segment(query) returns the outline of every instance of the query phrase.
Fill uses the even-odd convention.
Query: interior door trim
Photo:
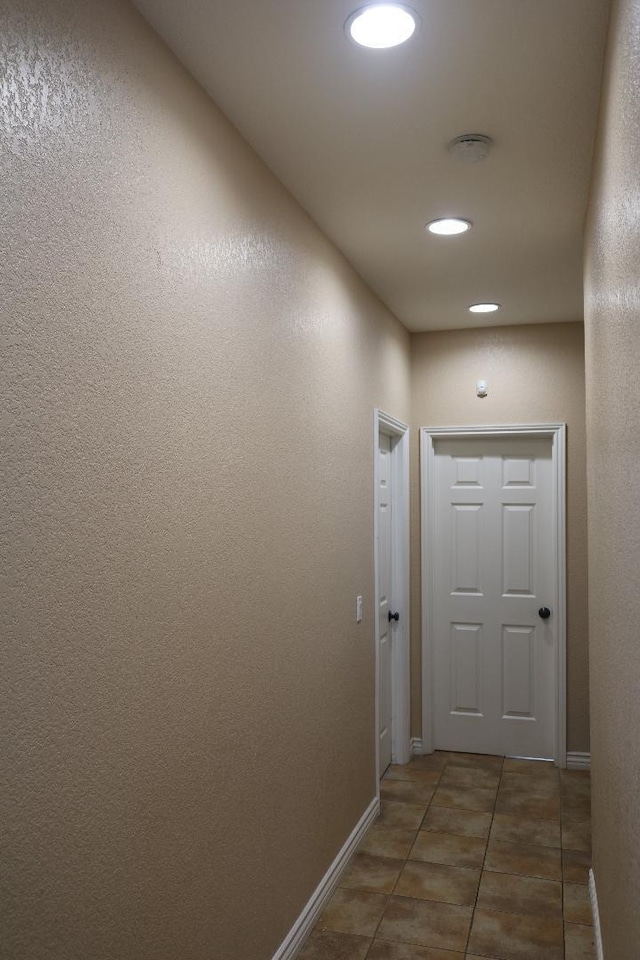
[[[431,615],[432,607],[434,559],[433,531],[435,472],[435,440],[440,439],[471,438],[520,438],[531,436],[552,439],[552,517],[556,567],[553,602],[557,631],[555,715],[553,719],[554,729],[554,761],[558,767],[566,767],[566,484],[566,423],[549,424],[481,425],[450,427],[424,427],[420,429],[421,503],[421,585],[422,619],[422,747],[425,754],[434,750],[433,698],[432,693],[433,671],[433,627]]]
[[[376,792],[379,796],[380,766],[379,733],[379,621],[378,613],[379,577],[378,538],[379,482],[379,438],[381,433],[394,439],[391,452],[392,490],[392,508],[394,519],[392,526],[392,592],[395,609],[399,611],[400,618],[394,632],[392,651],[392,763],[405,764],[410,760],[410,637],[409,618],[410,524],[409,501],[410,484],[409,463],[409,426],[376,408],[373,416],[374,438],[374,574],[375,724]]]

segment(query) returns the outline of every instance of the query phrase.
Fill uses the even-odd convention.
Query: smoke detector
[[[466,164],[474,164],[486,159],[491,149],[493,141],[489,136],[478,134],[466,134],[454,138],[449,144],[448,148],[450,153],[460,162]]]

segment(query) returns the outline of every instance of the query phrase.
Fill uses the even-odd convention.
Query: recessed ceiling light
[[[431,233],[441,235],[454,235],[463,233],[467,231],[471,228],[471,222],[460,218],[441,218],[433,221],[427,224],[427,228]]]
[[[470,312],[477,313],[489,313],[497,311],[500,307],[500,304],[496,303],[478,303],[472,305],[468,308]]]
[[[418,19],[417,14],[406,5],[395,3],[373,3],[356,10],[347,20],[345,26],[346,33],[359,45],[378,49],[394,47],[408,40],[416,30]]]

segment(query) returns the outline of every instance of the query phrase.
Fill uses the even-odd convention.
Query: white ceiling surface
[[[359,0],[136,0],[138,7],[260,155],[390,309],[411,331],[582,319],[582,232],[588,191],[609,0],[408,0],[421,17],[420,30],[404,45],[388,50],[365,49],[345,39],[344,22]],[[447,143],[458,134],[488,133],[496,142],[488,160],[475,165],[460,165],[447,151]],[[473,220],[474,228],[465,235],[441,238],[425,233],[425,222],[449,214]],[[470,303],[496,300],[503,305],[498,314],[475,317],[466,310]]]

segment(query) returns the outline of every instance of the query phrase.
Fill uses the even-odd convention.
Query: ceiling
[[[421,27],[406,44],[387,50],[365,49],[346,39],[343,24],[359,0],[136,0],[137,6],[269,166],[409,331],[582,319],[582,239],[610,0],[407,0],[420,16]],[[484,133],[494,138],[493,150],[485,162],[463,165],[446,150],[450,139],[465,133]],[[461,236],[437,237],[425,232],[424,223],[441,216],[461,216],[473,222],[472,230]],[[503,306],[497,314],[474,316],[466,308],[477,301],[497,301]]]

